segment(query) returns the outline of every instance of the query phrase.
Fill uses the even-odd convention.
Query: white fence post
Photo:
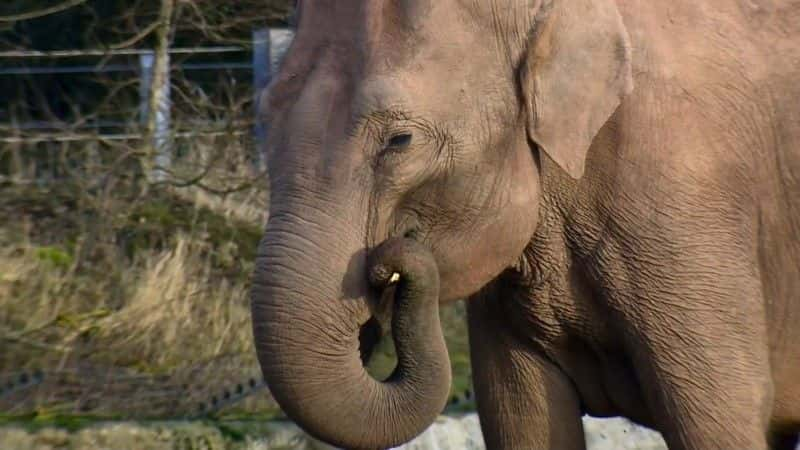
[[[140,82],[139,87],[139,96],[140,100],[139,115],[140,123],[142,126],[146,126],[149,115],[149,99],[151,86],[153,78],[153,69],[155,57],[153,51],[148,51],[139,55],[139,63],[140,67],[139,74],[139,78]]]
[[[163,86],[153,86],[155,75],[155,53],[150,51],[140,55],[140,118],[142,125],[147,128],[150,117],[150,96],[155,88],[158,97],[155,115],[155,126],[152,132],[152,140],[151,145],[155,152],[154,159],[154,167],[149,175],[152,181],[158,182],[167,179],[165,169],[170,169],[172,158],[169,142],[171,119],[170,109],[171,105],[171,87],[168,58],[165,65],[165,73],[158,79],[163,80]],[[165,57],[169,58],[168,52]]]
[[[262,156],[262,152],[267,139],[267,129],[259,110],[261,94],[271,81],[272,73],[272,64],[270,28],[260,28],[253,31],[252,36],[253,54],[252,58],[254,99],[253,105],[255,122],[254,126],[255,146],[253,157],[256,168],[259,172],[264,169],[264,162]]]

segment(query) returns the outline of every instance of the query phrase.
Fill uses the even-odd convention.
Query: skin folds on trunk
[[[397,446],[413,438],[430,425],[446,404],[450,383],[450,366],[438,314],[439,273],[433,257],[423,245],[408,239],[390,239],[374,250],[367,259],[367,270],[359,276],[374,289],[381,290],[396,282],[392,321],[392,330],[397,349],[398,366],[384,383],[371,378],[363,366],[359,352],[359,330],[368,317],[365,299],[340,299],[343,274],[330,269],[338,266],[320,255],[321,248],[312,248],[310,241],[294,239],[288,234],[267,231],[261,249],[252,294],[253,324],[257,351],[265,378],[273,395],[287,414],[309,433],[329,443],[346,448],[375,449]]]

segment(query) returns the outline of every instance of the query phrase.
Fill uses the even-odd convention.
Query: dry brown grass
[[[102,340],[106,354],[94,354],[92,358],[129,359],[156,366],[211,359],[223,353],[240,352],[248,354],[252,344],[242,336],[241,329],[249,325],[246,285],[215,276],[208,245],[187,235],[177,235],[171,248],[160,251],[146,251],[139,254],[131,262],[121,261],[118,266],[105,267],[107,278],[88,280],[78,273],[70,256],[64,251],[54,247],[36,246],[28,240],[19,240],[12,246],[8,237],[0,248],[0,324],[4,338],[37,335],[52,327],[63,330],[57,346],[64,348],[77,347],[76,340],[89,331],[92,340]],[[3,351],[1,362],[13,354]],[[38,344],[49,345],[50,341],[44,340]]]
[[[20,412],[40,408],[56,409],[62,412],[104,412],[135,415],[188,414],[201,402],[258,374],[251,333],[246,283],[220,276],[216,268],[211,245],[188,234],[178,234],[166,249],[141,251],[130,261],[121,260],[115,265],[105,261],[104,277],[87,276],[67,252],[54,246],[40,246],[18,235],[13,239],[5,233],[0,240],[0,375],[41,367],[49,376],[36,393],[0,398],[0,409]],[[248,403],[250,411],[269,406],[262,395],[260,401]]]
[[[236,196],[218,196],[196,187],[185,189],[173,189],[175,195],[192,202],[198,208],[205,208],[228,219],[231,219],[259,226],[265,225],[268,215],[264,192],[246,192]]]
[[[180,236],[170,251],[155,252],[139,261],[129,283],[130,292],[122,307],[112,314],[97,322],[98,329],[97,338],[106,343],[110,350],[117,352],[127,365],[142,364],[153,367],[174,367],[212,360],[221,356],[233,354],[241,355],[243,363],[256,364],[252,354],[252,341],[247,331],[250,325],[246,286],[232,283],[225,279],[215,279],[210,262],[196,242],[185,236]]]

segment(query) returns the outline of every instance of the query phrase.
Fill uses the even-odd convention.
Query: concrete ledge
[[[73,432],[54,428],[44,428],[34,432],[27,431],[21,426],[0,428],[0,450],[146,450],[333,450],[337,449],[310,438],[291,422],[269,421],[224,421],[220,422],[164,422],[142,423],[128,422],[98,423]],[[668,450],[659,433],[635,425],[624,419],[600,419],[584,417],[587,450]],[[468,414],[461,416],[441,417],[428,430],[413,441],[395,450],[485,450],[476,414]]]
[[[166,448],[181,450],[285,450],[289,449],[306,450],[332,450],[333,448],[309,437],[290,422],[226,422],[212,422],[98,423],[73,432],[54,428],[45,428],[32,433],[20,427],[9,427],[0,429],[0,449],[29,450],[106,450],[158,450]],[[634,425],[623,419],[596,419],[586,417],[584,421],[588,450],[666,450],[666,446],[658,433]],[[476,414],[468,414],[462,416],[442,417],[417,439],[399,448],[400,450],[485,450]]]

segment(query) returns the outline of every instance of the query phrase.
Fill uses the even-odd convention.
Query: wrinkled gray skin
[[[475,385],[483,431],[489,449],[583,449],[580,415],[622,415],[661,431],[672,450],[788,448],[800,424],[800,22],[798,0],[503,0],[312,0],[301,3],[298,35],[262,105],[270,123],[271,212],[257,264],[252,295],[253,324],[259,358],[270,389],[284,410],[312,435],[347,448],[388,448],[413,438],[432,422],[446,401],[450,379],[447,353],[438,321],[438,306],[467,297]],[[390,379],[376,382],[365,371],[360,357],[389,325],[398,349],[399,365]]]

